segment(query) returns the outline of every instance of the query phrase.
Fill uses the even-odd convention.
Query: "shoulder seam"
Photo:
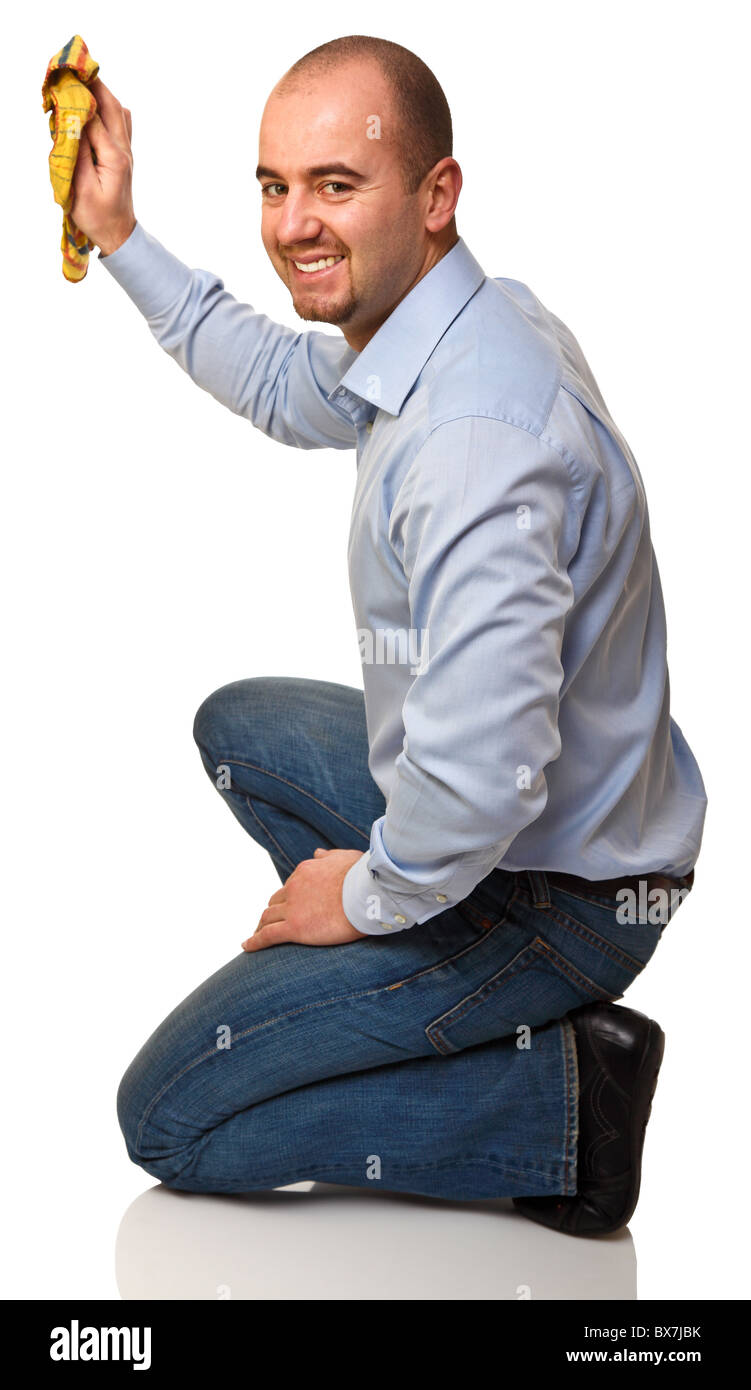
[[[538,439],[559,456],[566,467],[575,491],[580,492],[584,490],[584,483],[577,457],[543,431],[537,433],[527,425],[497,412],[472,410],[437,421],[431,426],[417,452],[419,453],[430,436],[438,429],[459,419],[491,419],[527,433]]]

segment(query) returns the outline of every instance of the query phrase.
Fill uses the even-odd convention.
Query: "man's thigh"
[[[363,691],[342,684],[294,677],[260,677],[230,682],[205,699],[195,716],[194,733],[207,772],[252,835],[262,840],[258,822],[269,831],[269,848],[290,871],[301,858],[310,857],[316,844],[368,850],[372,823],[385,812],[385,801],[368,768],[369,749]]]
[[[166,1144],[189,1144],[232,1115],[264,1099],[322,1079],[420,1056],[441,1056],[515,1033],[523,1046],[528,1032],[588,1001],[621,997],[639,964],[605,952],[590,966],[591,944],[544,939],[540,919],[520,895],[516,875],[507,874],[503,891],[484,899],[482,886],[463,903],[395,937],[376,936],[333,947],[307,947],[290,943],[236,956],[195,990],[163,1022],[134,1059],[121,1084],[117,1107],[132,1157],[156,1157]],[[589,974],[575,952],[587,949]]]

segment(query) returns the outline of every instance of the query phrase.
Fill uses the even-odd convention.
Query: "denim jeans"
[[[559,890],[542,873],[493,870],[463,902],[394,937],[374,936],[328,948],[287,943],[233,957],[183,1000],[150,1036],[125,1073],[118,1092],[118,1114],[130,1158],[170,1188],[201,1192],[245,1192],[308,1180],[384,1188],[455,1200],[576,1193],[578,1079],[575,1034],[568,1012],[593,1000],[618,1000],[651,957],[662,929],[645,921],[620,923],[616,898]],[[269,852],[282,882],[317,847],[368,849],[371,824],[386,808],[368,769],[368,745],[363,692],[338,684],[295,678],[257,678],[230,683],[207,698],[197,713],[194,732],[207,773],[246,832]],[[250,925],[266,905],[248,903]]]

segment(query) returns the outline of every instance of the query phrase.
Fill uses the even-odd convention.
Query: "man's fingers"
[[[255,934],[243,943],[243,950],[251,952],[288,941],[294,940],[289,927],[284,921],[267,925],[257,930]]]
[[[99,76],[89,84],[90,88],[97,100],[98,105],[104,109],[115,100],[114,95]]]
[[[123,143],[113,139],[101,118],[95,113],[85,127],[88,138],[97,156],[97,160],[111,163],[115,157],[127,158],[126,149]]]
[[[114,95],[98,77],[90,84],[90,88],[97,101],[98,113],[110,136],[115,140],[130,141],[130,136],[124,108]]]
[[[269,906],[262,912],[257,930],[274,923],[285,920],[286,914],[286,909],[283,902],[279,902]]]

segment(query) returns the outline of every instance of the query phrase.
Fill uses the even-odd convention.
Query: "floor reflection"
[[[589,1240],[556,1234],[525,1219],[508,1200],[456,1203],[384,1191],[304,1182],[291,1187],[241,1195],[205,1195],[177,1192],[159,1185],[140,1195],[125,1212],[116,1241],[116,1278],[122,1299],[249,1300],[636,1300],[636,1257],[629,1231]]]

